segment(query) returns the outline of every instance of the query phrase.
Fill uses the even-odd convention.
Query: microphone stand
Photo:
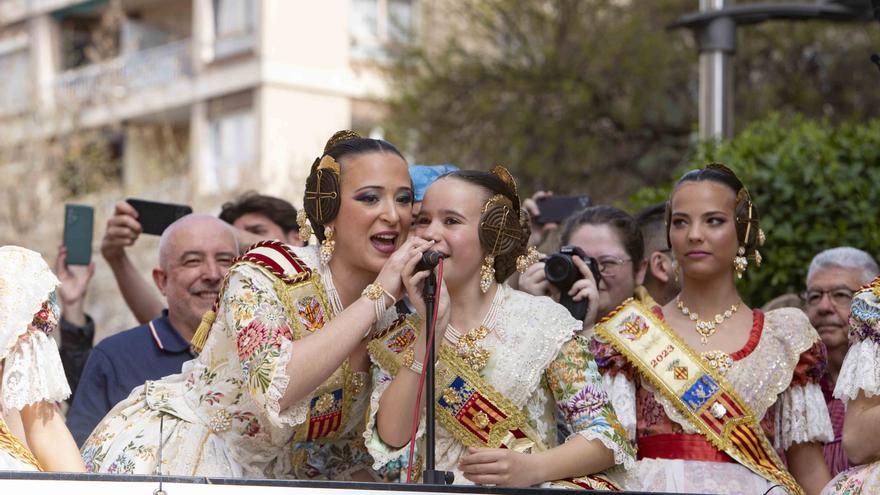
[[[427,359],[424,364],[426,376],[426,398],[425,402],[426,414],[426,437],[425,469],[423,473],[423,484],[445,485],[452,484],[454,473],[435,470],[435,359],[434,344],[427,349]],[[436,331],[434,327],[435,297],[437,282],[433,269],[425,281],[423,292],[423,297],[426,308],[426,330],[428,337]]]

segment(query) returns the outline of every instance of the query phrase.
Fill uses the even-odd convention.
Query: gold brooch
[[[451,388],[447,388],[442,395],[443,400],[450,406],[456,407],[462,403],[462,399],[459,393],[455,389]]]
[[[455,345],[457,354],[475,371],[481,371],[486,365],[491,356],[490,352],[478,343],[487,336],[489,331],[485,326],[480,326],[470,331],[459,339]]]
[[[316,412],[323,414],[329,410],[333,406],[334,402],[333,396],[329,393],[325,393],[317,400],[315,404],[315,408]]]
[[[481,429],[485,429],[489,424],[489,418],[487,414],[482,411],[478,411],[473,417],[474,424]]]
[[[209,428],[215,433],[220,433],[230,429],[232,421],[231,415],[225,410],[221,409],[214,414],[210,419],[208,423]]]

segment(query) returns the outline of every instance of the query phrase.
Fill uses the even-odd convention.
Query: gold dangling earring
[[[331,259],[335,246],[335,240],[333,240],[334,233],[332,228],[329,226],[325,226],[324,231],[324,235],[325,239],[321,242],[320,253],[320,259],[323,265],[328,265]]]
[[[737,251],[737,256],[735,257],[733,262],[737,278],[741,279],[743,274],[746,270],[748,265],[748,260],[745,255],[745,250],[744,246],[740,246]]]
[[[678,264],[677,259],[673,258],[672,261],[672,266],[674,277],[674,281],[677,285],[680,281],[679,277],[680,273],[680,265]]]
[[[480,272],[480,288],[483,293],[487,293],[490,288],[492,283],[495,279],[494,256],[487,255],[484,259]]]
[[[297,223],[299,227],[299,235],[300,239],[304,242],[308,242],[312,234],[312,229],[308,222],[306,211],[305,211],[304,207],[299,209],[297,213]]]

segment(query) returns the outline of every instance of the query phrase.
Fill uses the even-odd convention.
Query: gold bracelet
[[[370,300],[375,302],[379,299],[384,297],[387,293],[380,283],[374,282],[365,287],[361,295],[366,297]]]
[[[417,374],[421,374],[423,370],[423,364],[415,359],[413,347],[409,347],[404,351],[403,358],[403,362],[404,366]]]

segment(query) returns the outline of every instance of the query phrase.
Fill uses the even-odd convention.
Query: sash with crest
[[[256,244],[234,261],[230,272],[238,265],[243,264],[256,267],[272,277],[274,290],[283,304],[289,319],[293,340],[297,340],[320,331],[335,315],[319,273],[311,269],[285,244],[275,241],[264,241]],[[337,370],[312,392],[309,402],[309,412],[307,421],[296,429],[293,441],[300,443],[335,439],[340,429],[350,420],[353,399],[359,394],[365,385],[362,378],[353,373],[347,358]],[[197,352],[201,352],[215,319],[220,300],[227,287],[225,282],[211,311],[205,314],[193,340],[193,346]],[[305,449],[298,449],[293,460],[294,466],[304,466],[307,454]]]
[[[693,426],[715,446],[743,465],[772,483],[782,485],[794,494],[802,495],[804,491],[787,470],[761,429],[759,420],[730,384],[682,341],[668,325],[639,301],[629,299],[596,325],[596,334],[608,342],[641,372],[657,390],[683,414]]]
[[[535,431],[529,426],[527,414],[498,391],[467,363],[448,345],[441,345],[439,352],[436,373],[435,417],[456,440],[469,447],[506,448],[523,453],[543,451],[547,449]],[[376,336],[369,346],[371,356],[393,377],[405,363],[407,355],[412,353],[412,347],[417,335],[418,321],[412,317],[399,318],[397,324]],[[601,473],[582,477],[553,481],[550,486],[560,488],[618,491],[619,487]]]

